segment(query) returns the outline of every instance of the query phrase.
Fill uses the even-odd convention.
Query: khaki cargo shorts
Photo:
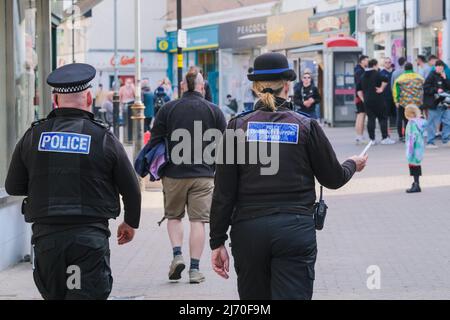
[[[186,207],[189,219],[192,222],[200,222],[209,223],[211,205],[214,186],[214,178],[200,178],[176,179],[165,177],[162,179],[164,199],[165,218],[169,220],[180,220],[185,217]]]

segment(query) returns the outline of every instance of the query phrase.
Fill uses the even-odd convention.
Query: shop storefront
[[[22,199],[8,196],[4,188],[4,184],[11,156],[17,142],[34,120],[43,112],[44,93],[43,74],[49,72],[45,68],[50,60],[44,54],[43,39],[47,38],[41,31],[46,19],[42,15],[48,7],[48,1],[17,1],[7,0],[0,2],[0,70],[0,131],[0,270],[4,269],[21,260],[30,253],[30,226],[24,223],[21,213],[21,205]],[[45,58],[47,63],[43,63]]]
[[[30,243],[31,235],[30,225],[26,224],[21,213],[22,197],[10,197],[4,189],[7,172],[13,151],[17,143],[34,120],[43,117],[52,110],[51,88],[46,84],[46,77],[56,65],[56,53],[57,39],[54,27],[52,33],[52,5],[60,5],[64,1],[34,0],[1,0],[0,5],[0,68],[0,132],[0,271],[21,261],[31,253]],[[100,0],[79,0],[75,3],[86,12]]]
[[[254,59],[263,52],[267,42],[267,17],[261,17],[222,24],[219,27],[219,45],[220,49],[219,54],[220,75],[219,88],[219,103],[224,105],[227,95],[232,95],[237,101],[240,107],[243,108],[245,90],[249,84],[247,77],[248,70],[253,64]]]
[[[443,58],[444,36],[445,5],[445,0],[435,0],[431,1],[427,0],[418,0],[418,18],[420,37],[420,45],[418,49],[418,53],[427,56],[433,54],[437,56],[441,59]]]
[[[107,89],[113,89],[115,66],[114,51],[110,50],[90,50],[87,54],[87,61],[97,69],[97,77],[94,84],[102,84]],[[149,81],[151,88],[155,89],[159,82],[166,77],[167,69],[167,59],[165,55],[151,50],[143,50],[142,53],[141,66],[142,78],[150,80]],[[118,74],[120,82],[124,83],[127,78],[134,79],[135,77],[135,64],[136,60],[134,50],[120,50],[119,55]]]
[[[203,70],[205,78],[208,80],[212,93],[214,102],[218,103],[219,75],[219,64],[218,49],[219,45],[218,40],[218,25],[212,25],[203,27],[190,29],[187,30],[187,47],[184,51],[184,60],[183,73],[187,72],[188,68],[192,66],[197,66]],[[177,32],[169,32],[167,38],[158,38],[158,50],[162,52],[168,52],[168,75],[173,84],[177,83]],[[163,44],[167,41],[167,46]]]
[[[366,54],[379,60],[385,57],[391,57],[396,64],[398,59],[404,55],[404,1],[398,1],[377,5],[372,5],[360,8],[358,12],[358,31],[366,34]],[[413,50],[420,46],[420,41],[414,29],[418,26],[417,21],[417,0],[409,0],[406,2],[407,18],[408,61],[413,61],[413,56],[418,54]]]

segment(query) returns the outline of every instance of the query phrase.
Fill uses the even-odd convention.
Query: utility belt
[[[297,209],[298,211],[302,211],[303,213],[313,215],[313,209],[305,207],[304,205],[299,202],[291,201],[285,201],[283,202],[239,202],[236,206],[236,210],[239,211],[244,211],[247,209],[257,209],[272,208],[289,209],[287,208]]]
[[[305,207],[302,203],[294,201],[272,202],[238,202],[234,215],[232,220],[249,219],[265,216],[263,213],[255,214],[246,214],[245,211],[250,212],[256,210],[260,211],[265,210],[276,209],[281,213],[288,213],[306,215],[315,217],[314,218],[316,230],[323,230],[328,208],[323,198],[323,188],[321,185],[320,190],[320,197],[318,202],[311,208]],[[240,219],[236,218],[239,214]]]

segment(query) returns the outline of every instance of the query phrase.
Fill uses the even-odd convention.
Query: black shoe
[[[420,185],[417,183],[413,183],[412,188],[405,191],[409,194],[412,193],[420,193],[421,191]]]

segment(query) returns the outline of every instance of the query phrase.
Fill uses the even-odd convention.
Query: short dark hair
[[[418,55],[418,57],[417,58],[423,62],[426,63],[427,61],[426,57],[423,55]]]
[[[191,92],[195,91],[197,78],[200,73],[201,75],[201,73],[198,68],[194,67],[191,67],[185,77],[187,88],[189,92]]]
[[[438,57],[434,55],[430,55],[428,58],[428,61],[433,60],[438,60]]]
[[[361,55],[359,58],[359,63],[360,63],[364,60],[369,58],[369,57],[365,55]]]
[[[404,66],[407,61],[408,60],[404,57],[400,57],[398,60],[398,63],[400,66]]]
[[[369,61],[369,68],[372,68],[378,65],[378,61],[375,59],[373,59]]]
[[[412,71],[413,69],[413,64],[408,62],[408,63],[405,64],[405,71]]]
[[[445,63],[441,60],[438,60],[435,65],[436,67],[440,66],[445,67]]]

